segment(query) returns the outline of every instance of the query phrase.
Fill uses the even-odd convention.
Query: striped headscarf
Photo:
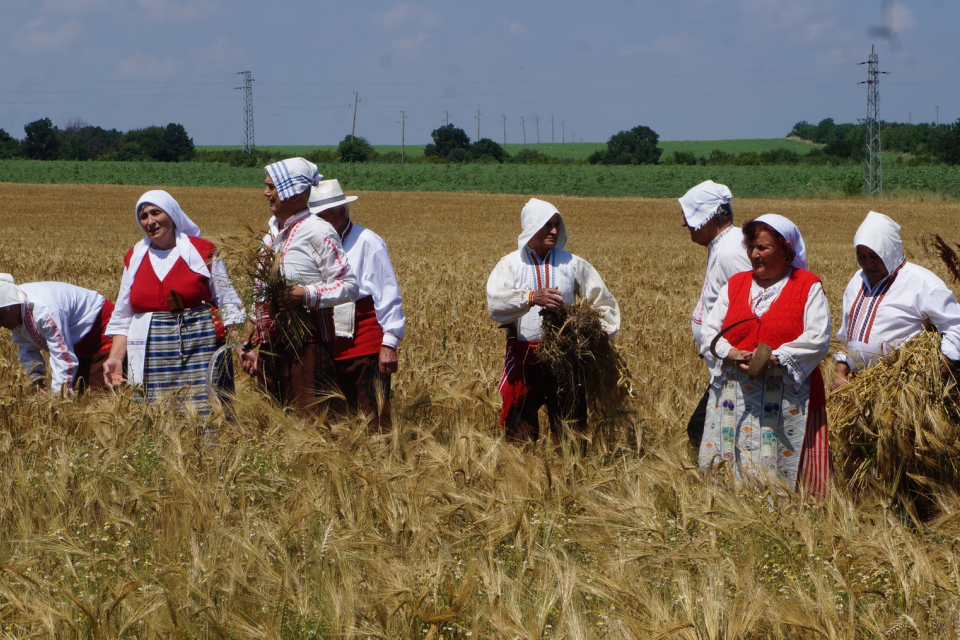
[[[318,172],[317,166],[303,158],[297,157],[283,160],[266,166],[264,171],[272,180],[282,201],[286,200],[302,193],[311,187],[317,185],[322,177]]]

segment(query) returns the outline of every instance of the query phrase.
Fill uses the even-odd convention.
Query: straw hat
[[[354,201],[358,199],[356,196],[345,196],[339,183],[335,178],[330,180],[323,180],[311,188],[308,206],[311,213],[318,214],[326,210],[340,206]]]

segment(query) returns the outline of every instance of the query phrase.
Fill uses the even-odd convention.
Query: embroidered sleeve
[[[215,258],[210,265],[211,276],[209,285],[212,296],[212,301],[219,309],[222,321],[226,326],[241,324],[246,320],[246,314],[243,305],[230,280],[223,262],[220,258]]]
[[[831,321],[828,302],[821,286],[818,282],[810,288],[807,299],[804,314],[804,329],[799,337],[773,351],[780,363],[794,380],[796,385],[802,384],[826,356],[829,350],[831,331]]]
[[[342,303],[355,301],[359,293],[356,276],[346,259],[346,255],[338,238],[333,235],[325,235],[312,241],[320,276],[317,282],[303,286],[304,292],[304,306],[312,309],[333,307]]]
[[[952,292],[939,278],[937,283],[933,283],[928,280],[925,282],[924,293],[920,298],[921,312],[938,330],[942,334],[941,351],[946,358],[955,361],[960,360],[960,306]]]
[[[51,390],[56,393],[62,388],[65,388],[68,394],[72,394],[73,386],[79,362],[73,351],[73,344],[69,335],[59,326],[51,315],[47,314],[37,319],[37,328],[40,334],[44,337],[49,353],[51,372]]]
[[[732,347],[728,341],[722,337],[718,340],[715,349],[719,358],[714,358],[710,350],[710,346],[713,340],[720,332],[729,307],[729,297],[728,286],[724,285],[720,290],[715,304],[704,321],[701,336],[701,354],[704,358],[713,381],[717,380],[721,375],[724,367],[723,360],[729,353]]]
[[[613,338],[620,329],[620,311],[617,301],[606,287],[598,272],[586,261],[576,257],[577,262],[576,279],[577,293],[593,306],[601,311],[601,324],[609,337]]]
[[[509,255],[500,260],[488,278],[486,290],[489,316],[495,321],[500,324],[508,323],[518,319],[530,310],[529,294],[532,291],[528,288],[518,288],[516,284],[516,276],[514,263]]]

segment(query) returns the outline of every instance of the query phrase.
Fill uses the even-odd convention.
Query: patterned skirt
[[[186,310],[181,313],[154,312],[151,320],[144,369],[144,389],[146,400],[154,401],[171,394],[179,394],[181,401],[196,405],[197,410],[203,414],[209,413],[207,382],[211,359],[218,347],[215,328],[210,308],[204,306]],[[231,392],[233,388],[232,354],[227,350],[220,357],[214,372],[215,386],[218,392]]]
[[[779,366],[754,380],[737,371],[726,371],[719,387],[711,386],[703,438],[699,454],[699,464],[702,470],[723,463],[728,463],[737,481],[779,479],[793,489],[821,498],[826,496],[831,468],[827,437],[826,412],[822,378],[817,370],[797,388],[792,378]]]

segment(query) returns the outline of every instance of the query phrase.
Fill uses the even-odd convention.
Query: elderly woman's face
[[[144,232],[150,239],[152,244],[159,249],[165,249],[172,248],[175,243],[174,222],[164,210],[150,203],[145,203],[140,209],[138,216],[139,223]]]
[[[561,221],[559,213],[552,216],[542,228],[535,233],[528,242],[527,246],[536,253],[541,256],[545,255],[548,251],[556,246],[559,236]]]
[[[889,273],[881,258],[872,250],[868,247],[864,245],[855,246],[857,261],[872,288],[884,279]]]
[[[778,280],[787,274],[790,270],[789,257],[774,239],[771,233],[765,229],[757,232],[754,240],[745,240],[745,247],[754,271],[754,275],[757,280]]]

